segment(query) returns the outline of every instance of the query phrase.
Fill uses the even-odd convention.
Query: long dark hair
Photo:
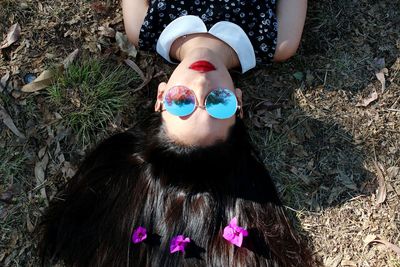
[[[51,203],[42,220],[40,248],[42,259],[63,260],[71,266],[263,266],[315,266],[310,250],[294,232],[282,206],[271,178],[250,144],[244,124],[239,118],[231,129],[228,139],[207,147],[191,147],[178,144],[167,137],[158,114],[150,121],[146,121],[147,126],[133,128],[123,133],[114,135],[103,142],[84,160],[77,173]],[[233,217],[237,217],[240,226],[245,227],[249,233],[242,247],[235,247],[222,237],[222,231]],[[173,236],[182,234],[192,239],[185,253],[170,254],[169,243]],[[144,243],[135,244],[131,242],[132,231],[139,226],[146,227],[149,236]]]

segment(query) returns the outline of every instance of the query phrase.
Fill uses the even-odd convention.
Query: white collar
[[[200,33],[208,33],[218,38],[228,44],[236,53],[240,62],[243,73],[256,66],[256,62],[254,49],[248,37],[241,27],[231,22],[221,21],[212,26],[208,32],[205,23],[198,17],[193,15],[185,15],[187,16],[182,16],[174,20],[170,23],[167,26],[162,32],[157,42],[156,51],[164,58],[171,63],[175,63],[170,58],[169,54],[171,46],[176,39],[187,34]]]

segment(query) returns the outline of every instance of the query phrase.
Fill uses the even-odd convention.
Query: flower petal
[[[234,231],[232,227],[228,226],[227,225],[224,229],[223,236],[226,240],[230,241],[233,240],[233,239],[235,235],[234,236]]]
[[[243,240],[244,237],[248,236],[248,231],[245,229],[237,225],[237,217],[233,217],[229,223],[229,225],[224,228],[223,235],[224,238],[231,243],[239,247],[241,247]]]
[[[190,240],[187,236],[185,239],[184,235],[179,235],[174,237],[173,237],[171,241],[170,248],[170,253],[174,253],[180,251],[184,252],[186,247],[189,242],[190,244]]]
[[[133,234],[132,237],[132,242],[136,244],[137,243],[139,243],[143,241],[147,238],[147,233],[146,228],[139,226],[139,227],[135,229]]]
[[[237,217],[233,217],[235,218],[232,218],[229,224],[230,225],[233,227],[237,226]]]

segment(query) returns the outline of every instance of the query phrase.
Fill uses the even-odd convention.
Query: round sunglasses
[[[241,108],[234,93],[230,90],[226,88],[217,88],[212,90],[207,96],[205,100],[205,106],[197,105],[198,102],[195,93],[191,89],[184,86],[174,86],[166,91],[161,102],[164,106],[166,111],[175,116],[187,116],[194,112],[195,108],[197,107],[205,109],[211,117],[218,119],[225,119],[229,118],[236,113],[237,110]]]

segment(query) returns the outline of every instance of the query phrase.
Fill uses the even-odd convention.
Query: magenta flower
[[[184,252],[186,247],[189,242],[190,244],[190,240],[187,236],[186,239],[184,235],[179,235],[172,238],[170,246],[170,253],[174,253],[180,251]]]
[[[132,242],[136,244],[141,242],[147,238],[147,233],[146,228],[139,226],[139,227],[135,229],[133,234],[132,237]]]
[[[237,218],[235,217],[230,221],[229,225],[224,228],[223,237],[231,243],[239,247],[241,247],[243,241],[243,237],[249,236],[248,235],[248,231],[243,228],[237,225]]]

